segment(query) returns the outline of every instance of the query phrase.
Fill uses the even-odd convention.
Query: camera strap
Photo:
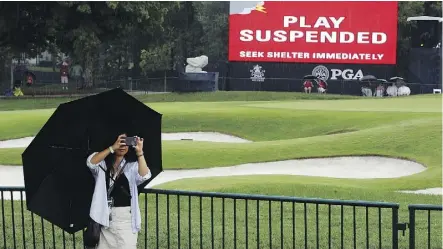
[[[104,172],[105,173],[105,177],[109,178],[109,186],[107,189],[107,196],[109,200],[110,196],[110,195],[115,185],[115,183],[120,175],[124,172],[124,170],[128,163],[127,162],[122,166],[124,167],[119,168],[119,171],[117,171],[117,175],[113,178],[113,177],[108,176],[107,172],[100,164],[99,166]],[[125,193],[130,196],[130,194],[121,186]],[[111,182],[112,179],[112,184]]]

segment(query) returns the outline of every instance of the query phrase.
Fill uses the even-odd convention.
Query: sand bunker
[[[34,138],[35,137],[26,137],[22,138],[9,140],[0,141],[0,148],[17,148],[26,147],[31,143]]]
[[[161,184],[177,180],[183,179],[207,177],[232,176],[253,175],[293,175],[337,178],[358,179],[395,178],[411,175],[424,171],[426,169],[423,165],[410,161],[392,158],[368,156],[369,157],[346,157],[324,158],[279,161],[273,162],[251,163],[228,167],[222,167],[202,169],[180,170],[166,170],[149,183],[147,188],[153,187]],[[184,132],[180,133],[162,133],[162,140],[186,140],[216,142],[240,143],[251,142],[247,140],[233,136],[214,132]],[[20,187],[24,186],[22,166],[0,166],[0,186],[15,186]],[[10,148],[27,147],[34,137],[27,137],[18,139],[4,141],[0,141],[0,148]],[[406,191],[401,192],[422,194],[442,194],[441,188],[435,188],[430,190]],[[5,192],[4,199],[11,199],[10,194]],[[20,199],[20,192],[13,195],[15,199]]]
[[[162,133],[162,140],[187,140],[198,141],[217,142],[236,143],[240,143],[251,142],[251,141],[234,136],[220,133],[216,132],[181,132],[179,133]],[[30,144],[34,137],[27,137],[23,138],[0,141],[0,148],[15,148],[26,147]]]
[[[311,176],[337,178],[360,179],[393,178],[407,176],[421,172],[426,169],[423,165],[410,161],[391,158],[369,156],[371,157],[345,157],[325,158],[294,160],[245,164],[229,167],[221,167],[204,169],[184,170],[166,170],[154,179],[148,186],[149,187],[176,180],[188,178],[223,176],[256,175],[290,175]]]
[[[443,188],[439,187],[435,188],[431,188],[419,190],[412,190],[396,191],[399,192],[403,193],[418,194],[435,195],[443,195]]]
[[[311,176],[337,178],[360,179],[393,178],[406,176],[418,173],[424,171],[426,168],[420,164],[410,161],[390,158],[369,156],[367,157],[347,157],[325,158],[294,160],[279,161],[275,162],[251,163],[228,167],[221,167],[202,169],[180,170],[166,170],[156,177],[153,181],[148,184],[147,188],[153,187],[161,184],[181,179],[208,177],[230,176],[253,175],[290,175]],[[0,166],[0,185],[5,186],[24,186],[22,167],[4,166]]]

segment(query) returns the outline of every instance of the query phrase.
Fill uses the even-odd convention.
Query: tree
[[[132,65],[131,74],[133,78],[138,78],[142,71],[140,67],[142,50],[152,46],[164,37],[163,33],[165,30],[164,24],[167,14],[179,6],[177,2],[112,2],[115,4],[115,8],[120,17],[126,21],[115,24],[119,26],[119,30],[115,31],[116,36],[115,39],[110,40],[108,49],[112,46],[115,48],[119,47],[126,56],[124,59],[126,65]],[[120,56],[119,60],[123,58]]]
[[[203,49],[209,58],[210,64],[216,67],[220,65],[228,62],[228,46],[229,2],[225,2],[221,1],[217,2],[207,1],[197,2],[197,19],[201,22],[203,29],[203,35],[201,38],[203,46]]]
[[[137,77],[140,73],[140,51],[144,42],[152,40],[148,37],[153,36],[151,31],[161,29],[165,13],[168,13],[168,7],[173,4],[166,2],[69,2],[63,4],[59,13],[55,18],[59,24],[59,29],[57,44],[62,50],[72,55],[76,60],[84,62],[84,67],[89,68],[94,72],[100,71],[99,68],[92,69],[99,65],[99,58],[103,59],[105,67],[115,69],[127,71],[129,64],[133,64],[133,78]]]
[[[55,39],[54,34],[54,24],[51,19],[52,12],[52,8],[58,4],[55,2],[0,2],[0,47],[8,47],[15,52],[25,52],[31,55],[36,55],[38,51],[47,47]]]
[[[399,2],[398,25],[397,53],[397,70],[399,74],[404,74],[408,71],[409,57],[409,51],[412,46],[412,37],[420,35],[419,30],[419,22],[407,22],[407,17],[427,15],[432,16],[442,16],[441,7],[441,2],[432,2],[410,1],[406,2]]]
[[[423,15],[424,9],[423,2],[415,1],[408,2],[399,2],[398,25],[397,50],[397,65],[398,73],[403,74],[405,73],[409,64],[407,58],[409,54],[409,50],[411,46],[411,38],[412,30],[417,29],[416,23],[412,22],[407,22],[407,18],[412,16],[416,16]]]
[[[161,29],[154,29],[151,34],[153,42],[150,43],[149,46],[142,50],[142,59],[141,63],[144,74],[157,71],[168,71],[174,68],[175,64],[184,64],[185,58],[197,56],[205,53],[201,37],[204,35],[202,25],[196,17],[196,8],[194,2],[180,2],[170,7],[165,17],[164,24]]]

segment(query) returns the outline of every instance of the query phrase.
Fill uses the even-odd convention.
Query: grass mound
[[[241,101],[265,101],[288,100],[311,100],[315,99],[326,100],[349,99],[354,99],[361,98],[356,96],[336,95],[331,94],[325,95],[296,93],[280,92],[238,92],[232,91],[228,92],[222,91],[216,92],[186,93],[172,93],[158,94],[154,93],[148,94],[137,94],[133,96],[143,102],[218,102]],[[17,110],[28,110],[54,108],[62,103],[74,100],[80,98],[75,96],[56,97],[36,98],[30,98],[30,96],[25,96],[22,98],[9,98],[1,99],[0,104],[0,111]],[[43,92],[48,91],[51,91],[46,88],[53,89],[50,87],[38,87],[35,91]],[[27,90],[31,94],[34,89],[31,88]]]
[[[339,179],[297,176],[246,176],[205,178],[181,180],[164,184],[158,188],[308,197],[335,199],[396,202],[401,205],[400,222],[407,222],[407,205],[415,203],[440,204],[443,197],[396,193],[397,190],[411,190],[442,186],[442,152],[441,97],[435,95],[385,99],[343,99],[339,96],[283,93],[219,93],[211,94],[185,94],[155,95],[140,97],[152,107],[164,114],[163,132],[214,131],[235,135],[254,141],[253,143],[218,143],[187,141],[163,141],[164,169],[183,169],[225,166],[247,163],[301,158],[355,155],[378,155],[409,159],[425,165],[428,169],[415,175],[393,179]],[[229,241],[227,247],[233,247],[234,227],[237,226],[236,241],[240,247],[245,244],[246,232],[242,227],[248,223],[250,248],[256,246],[255,238],[257,229],[266,237],[269,225],[273,228],[272,240],[267,237],[260,242],[260,246],[280,247],[280,227],[283,227],[284,248],[292,248],[292,204],[273,203],[270,211],[268,203],[260,203],[259,227],[256,222],[257,205],[249,202],[247,217],[244,201],[236,201],[237,225],[233,223],[233,200],[226,200],[225,231],[221,225],[222,207],[219,200],[214,202],[215,238],[219,241],[224,230]],[[189,207],[188,198],[179,198],[181,210],[177,211],[177,196],[170,198],[168,207],[166,197],[150,195],[147,201],[149,208],[147,220],[150,231],[148,239],[149,247],[156,247],[154,230],[159,218],[160,248],[166,247],[168,231],[172,239],[170,246],[177,249],[178,223],[182,229],[180,236],[181,246],[188,246],[188,230],[193,238],[200,235],[200,212],[202,217],[203,248],[211,247],[210,199],[202,199],[203,212],[197,197],[193,199]],[[9,100],[0,102],[0,109],[9,111],[0,111],[0,140],[35,135],[54,110],[18,110],[54,107],[64,99],[46,100]],[[303,204],[295,204],[295,237],[297,247],[304,247],[305,220],[309,248],[316,246],[316,205],[308,206],[305,217]],[[378,236],[381,231],[382,248],[390,248],[390,213],[382,211],[382,229],[378,230],[378,210],[370,210],[368,214],[370,246],[378,248]],[[365,221],[365,209],[357,209],[356,248],[366,247]],[[332,248],[340,247],[341,225],[340,208],[332,207]],[[320,248],[327,248],[328,207],[319,206]],[[350,234],[353,229],[352,208],[345,208],[344,227],[344,243],[346,248],[353,248],[353,238]],[[21,164],[20,155],[24,148],[11,149],[0,149],[0,164]],[[438,212],[431,220],[432,233],[431,248],[441,246],[441,216]],[[417,245],[426,245],[427,214],[417,216]],[[11,206],[21,204],[5,201],[7,241],[11,242]],[[24,223],[29,237],[31,220],[28,213]],[[407,246],[407,237],[400,236],[400,249]],[[192,240],[192,247],[200,246],[198,240]],[[56,232],[56,241],[60,241],[63,235]],[[187,222],[191,212],[191,230]],[[145,240],[142,236],[140,248],[144,247]],[[145,196],[140,196],[141,203],[145,203]],[[318,100],[308,98],[332,98]],[[50,226],[46,225],[46,230],[50,231]],[[178,213],[182,219],[178,222]],[[170,209],[170,216],[165,212]]]
[[[246,163],[272,161],[301,158],[358,155],[377,155],[403,158],[416,161],[426,166],[428,170],[415,175],[394,179],[330,181],[333,185],[340,186],[345,183],[355,187],[363,186],[372,189],[387,189],[392,190],[415,189],[441,186],[441,117],[441,113],[437,113],[440,98],[427,96],[420,98],[415,96],[410,98],[337,100],[302,100],[279,102],[263,102],[257,101],[239,102],[235,101],[215,102],[195,102],[149,103],[149,106],[164,114],[163,132],[204,131],[216,131],[234,135],[254,141],[254,143],[218,143],[187,141],[164,141],[164,169],[186,169],[236,165]],[[28,110],[0,112],[0,129],[7,132],[0,133],[0,139],[9,139],[35,135],[54,110],[47,110]],[[0,164],[9,165],[20,165],[23,148],[0,150]],[[348,108],[363,109],[369,107],[378,111],[365,111],[339,110]],[[392,111],[393,106],[401,111],[396,112]],[[424,108],[426,112],[418,112]],[[316,107],[316,110],[306,109]],[[338,131],[353,131],[343,133]]]

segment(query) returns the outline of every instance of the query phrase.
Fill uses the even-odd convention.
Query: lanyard
[[[123,167],[121,167],[117,172],[117,176],[116,174],[115,178],[111,177],[109,177],[109,189],[107,189],[107,194],[108,198],[109,198],[112,191],[115,185],[115,183],[119,176],[124,172],[124,168],[127,166],[127,162],[126,162]],[[105,173],[106,177],[108,177],[106,170],[101,166],[99,164],[99,166]],[[111,182],[112,179],[112,184]]]

